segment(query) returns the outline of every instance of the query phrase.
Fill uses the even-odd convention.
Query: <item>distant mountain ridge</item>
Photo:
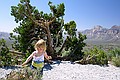
[[[97,25],[96,27],[95,25],[93,29],[88,29],[81,32],[87,36],[87,39],[102,40],[111,41],[120,41],[120,26],[116,26],[116,25],[113,26],[109,29],[101,27],[103,26]]]
[[[91,29],[87,29],[83,31],[82,30],[82,34],[86,35],[88,40],[99,40],[112,41],[120,41],[120,26],[115,25],[110,28],[111,29],[103,28],[102,26],[98,25],[97,26],[93,26],[95,27]],[[10,35],[8,34],[10,33],[4,32],[0,32],[0,39],[4,38],[2,39],[8,39]]]
[[[0,39],[4,38],[2,39],[8,39],[10,35],[8,34],[10,33],[4,32],[0,32]]]

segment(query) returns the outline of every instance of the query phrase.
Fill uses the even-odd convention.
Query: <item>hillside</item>
[[[9,39],[10,35],[9,33],[5,32],[0,32],[0,39],[2,39],[2,38],[6,40],[6,45],[10,48],[11,48],[11,44],[14,42]]]
[[[82,30],[82,34],[86,35],[87,37],[86,43],[87,41],[87,43],[96,44],[102,44],[100,45],[105,44],[109,44],[113,45],[111,44],[118,45],[120,44],[120,26],[116,26],[116,25],[113,26],[109,29],[103,27],[99,25],[95,26],[93,26],[95,27],[91,29],[87,29],[83,31]],[[5,32],[0,32],[0,39],[2,39],[2,38],[6,40],[8,42],[10,42],[9,37],[9,33]]]
[[[9,39],[9,35],[10,37],[9,33],[5,32],[0,32],[0,39],[3,39],[1,38],[5,39]]]
[[[106,43],[107,44],[108,43],[115,44],[119,45],[120,41],[120,26],[116,26],[116,25],[111,27],[110,29],[104,28],[102,26],[99,25],[95,26],[93,27],[95,28],[89,29],[82,31],[83,34],[87,36],[87,38],[86,42],[91,43],[100,44],[104,43],[102,44]]]

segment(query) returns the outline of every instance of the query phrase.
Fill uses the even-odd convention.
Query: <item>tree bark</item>
[[[65,46],[67,39],[68,38],[66,38],[60,49],[57,53],[59,54],[57,55],[61,55],[61,52]]]
[[[50,53],[50,55],[54,53],[54,50],[52,46],[53,45],[52,42],[51,31],[50,33],[49,25],[53,23],[52,22],[57,18],[55,17],[53,17],[53,19],[49,21],[45,20],[40,19],[42,20],[34,20],[31,13],[30,8],[27,2],[26,0],[26,2],[27,6],[29,14],[30,15],[26,14],[23,14],[26,16],[31,19],[34,23],[40,26],[46,30],[47,34],[47,41],[48,45],[47,50],[49,55]]]
[[[47,36],[48,40],[47,38],[48,44],[47,50],[49,55],[52,55],[54,52],[54,50],[52,46],[53,44],[52,45],[52,40],[50,31],[49,27],[49,23],[46,23],[47,29],[46,27]]]

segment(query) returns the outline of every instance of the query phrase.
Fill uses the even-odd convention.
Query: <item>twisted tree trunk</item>
[[[48,44],[47,51],[49,55],[52,55],[54,52],[54,50],[52,46],[53,45],[52,41],[51,34],[49,27],[49,23],[46,23],[47,29],[46,27],[47,36],[47,40]]]

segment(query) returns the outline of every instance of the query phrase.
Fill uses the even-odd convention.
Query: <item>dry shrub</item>
[[[31,69],[30,67],[27,67],[23,68],[17,71],[13,71],[8,75],[7,76],[7,80],[42,80],[43,73],[42,75],[41,70],[42,69]]]

